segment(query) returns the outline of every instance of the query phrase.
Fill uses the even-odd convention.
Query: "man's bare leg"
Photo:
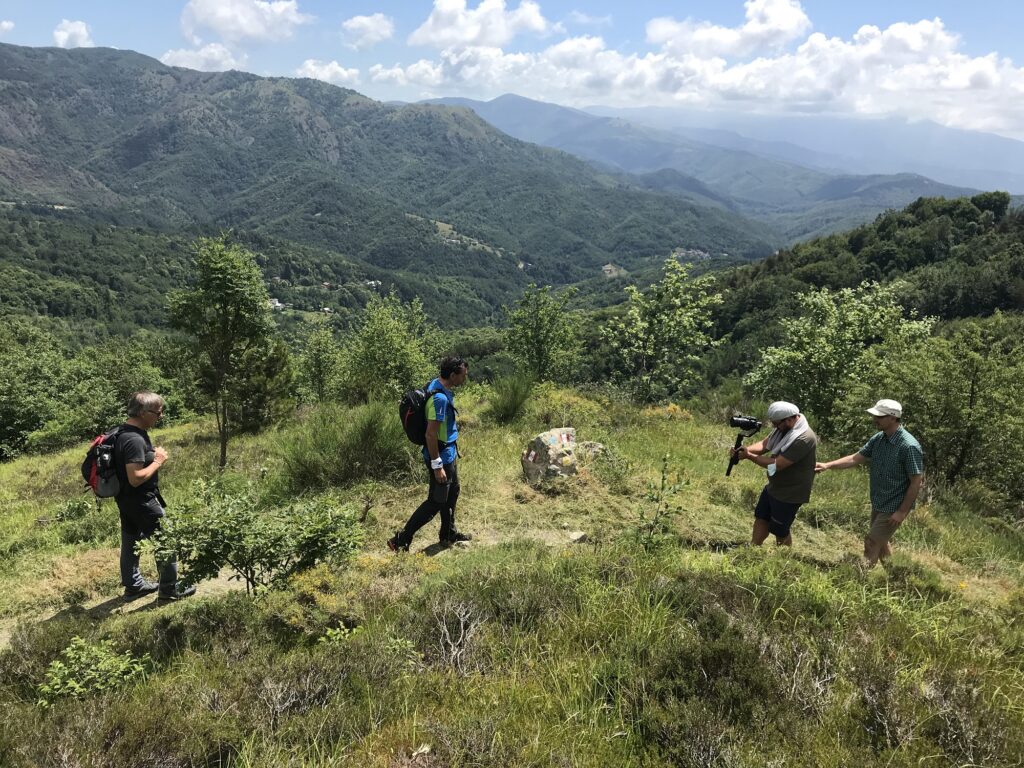
[[[791,534],[788,534],[784,537],[776,536],[776,546],[792,546],[792,538]]]
[[[756,546],[760,546],[767,538],[769,534],[769,526],[768,521],[759,518],[755,518],[753,526],[752,537],[751,543]]]

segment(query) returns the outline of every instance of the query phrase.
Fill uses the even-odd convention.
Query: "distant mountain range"
[[[406,299],[417,295],[445,327],[486,322],[530,282],[559,285],[597,280],[592,294],[621,293],[622,281],[656,273],[661,260],[674,253],[709,266],[760,259],[790,241],[853,226],[922,196],[973,194],[914,174],[854,175],[826,170],[830,157],[786,142],[750,140],[712,128],[670,130],[509,96],[490,102],[388,105],[316,80],[260,77],[240,72],[206,73],[170,67],[134,52],[99,48],[70,50],[0,45],[0,201],[9,230],[0,243],[0,269],[24,310],[80,318],[118,301],[119,290],[145,295],[117,322],[134,323],[147,304],[181,280],[191,237],[231,229],[260,252],[276,297],[307,309],[352,310],[373,292],[395,286]],[[134,252],[160,274],[134,288],[115,275]],[[73,295],[87,272],[91,300]]]
[[[659,108],[620,109],[593,106],[586,111],[597,116],[615,117],[723,147],[747,149],[758,154],[832,172],[863,174],[919,173],[943,183],[1024,194],[1024,142],[992,134],[948,128],[929,121],[911,122],[895,118],[857,118],[820,115],[776,116]]]
[[[536,101],[513,95],[506,95],[487,102],[458,98],[436,99],[428,103],[466,107],[511,136],[569,152],[607,170],[644,175],[643,185],[705,204],[717,204],[771,224],[790,242],[852,227],[869,220],[886,209],[903,206],[922,196],[956,197],[974,194],[979,190],[943,184],[913,173],[857,175],[825,169],[832,161],[831,156],[786,143],[746,139],[735,133],[705,129],[663,130],[642,123]]]
[[[169,67],[137,53],[100,48],[65,50],[0,45],[0,200],[70,206],[109,222],[175,230],[183,227],[236,228],[327,249],[377,268],[415,271],[452,284],[454,293],[476,280],[492,301],[498,284],[507,296],[529,282],[569,283],[599,274],[608,261],[628,269],[655,262],[682,247],[733,260],[755,259],[770,253],[781,241],[773,230],[719,204],[708,205],[656,190],[647,180],[603,172],[573,156],[511,138],[467,110],[427,105],[389,106],[317,80],[261,77],[238,72],[204,73]]]

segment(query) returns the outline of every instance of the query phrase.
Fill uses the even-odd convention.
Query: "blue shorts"
[[[754,511],[754,518],[769,521],[769,532],[777,537],[784,538],[789,535],[791,528],[801,504],[779,501],[770,495],[766,486],[762,491]]]

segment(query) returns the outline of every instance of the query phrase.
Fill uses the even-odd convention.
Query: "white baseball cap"
[[[777,401],[770,404],[768,408],[767,415],[768,420],[772,422],[780,421],[799,414],[799,410],[796,405],[785,401]]]
[[[867,409],[868,413],[874,416],[892,416],[900,419],[902,415],[902,407],[900,403],[894,400],[888,399],[882,399],[876,402],[874,407]]]

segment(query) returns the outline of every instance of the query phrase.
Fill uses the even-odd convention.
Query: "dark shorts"
[[[788,536],[801,504],[780,501],[771,496],[767,488],[763,489],[754,511],[755,518],[768,521],[770,533],[781,538]]]

